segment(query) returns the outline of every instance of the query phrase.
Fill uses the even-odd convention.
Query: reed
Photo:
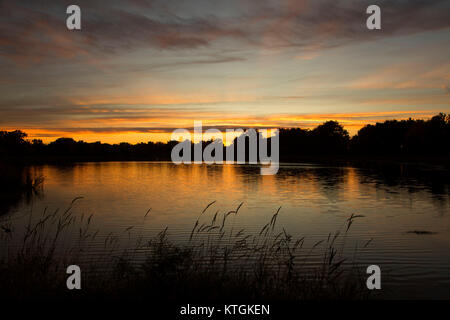
[[[1,294],[16,299],[34,299],[111,298],[173,300],[191,299],[202,301],[211,301],[224,299],[245,300],[284,300],[349,299],[363,299],[368,298],[364,280],[356,263],[344,255],[344,243],[351,226],[357,216],[353,215],[343,223],[341,229],[310,246],[306,246],[306,237],[295,238],[276,223],[282,208],[278,209],[258,233],[250,233],[243,229],[237,229],[234,219],[243,206],[243,202],[234,210],[222,213],[218,210],[211,211],[215,202],[208,204],[198,217],[186,242],[179,244],[171,241],[168,228],[146,241],[143,235],[135,238],[132,227],[127,227],[122,234],[102,234],[101,230],[92,230],[92,216],[76,215],[73,208],[79,198],[75,198],[65,211],[44,212],[35,218],[31,213],[25,227],[14,226],[14,222],[2,222],[0,260],[0,282]],[[70,264],[79,264],[83,271],[81,291],[67,291],[65,284],[66,277],[65,268]],[[123,236],[136,241],[132,248],[120,249]],[[103,251],[93,256],[88,254],[93,244],[103,243]],[[321,256],[320,263],[310,264],[308,258]]]

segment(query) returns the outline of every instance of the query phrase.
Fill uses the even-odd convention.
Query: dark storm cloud
[[[304,0],[292,1],[247,1],[146,1],[142,0],[126,1],[75,1],[82,8],[82,32],[68,32],[65,27],[65,11],[67,3],[59,1],[16,1],[8,0],[0,3],[0,55],[20,63],[38,62],[48,58],[87,59],[104,55],[112,55],[140,48],[154,48],[164,50],[182,50],[206,47],[225,39],[235,41],[229,50],[237,50],[243,45],[266,48],[275,47],[301,47],[315,51],[357,41],[364,41],[383,36],[402,34],[445,28],[450,25],[448,0],[418,0],[376,1],[382,9],[382,32],[369,32],[365,26],[365,9],[374,1],[340,1],[330,0],[308,1]]]

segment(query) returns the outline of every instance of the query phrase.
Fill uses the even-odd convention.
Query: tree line
[[[327,121],[313,129],[289,128],[279,128],[280,161],[294,160],[306,156],[328,156],[326,157],[353,155],[378,156],[446,156],[450,155],[449,143],[450,139],[450,115],[441,113],[427,120],[410,119],[406,120],[387,120],[373,125],[369,124],[360,129],[356,135],[351,137],[341,124],[336,121]],[[132,144],[124,142],[116,144],[112,144],[97,142],[90,143],[69,138],[59,138],[47,144],[38,139],[28,140],[26,133],[20,130],[13,131],[0,131],[0,159],[20,158],[31,159],[117,160],[171,160],[171,150],[179,141],[159,142],[152,142]],[[226,155],[226,148],[236,148],[237,137],[229,147],[222,146]],[[202,141],[202,148],[214,141]]]

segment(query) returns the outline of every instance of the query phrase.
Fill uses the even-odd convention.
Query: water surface
[[[351,214],[365,215],[352,224],[347,245],[351,250],[358,248],[358,262],[362,265],[378,264],[383,272],[382,289],[389,297],[406,298],[450,298],[450,199],[448,181],[445,172],[440,172],[437,168],[413,169],[401,166],[394,166],[387,168],[359,168],[348,166],[338,167],[310,164],[281,164],[278,174],[273,176],[260,176],[258,166],[244,165],[176,165],[169,163],[141,162],[103,162],[99,163],[82,163],[71,165],[45,165],[31,167],[35,172],[45,177],[43,194],[31,202],[17,205],[8,215],[10,219],[25,217],[32,211],[63,209],[76,197],[83,196],[76,204],[74,210],[77,214],[94,214],[94,224],[105,232],[123,233],[125,229],[133,226],[133,232],[150,237],[168,226],[170,236],[175,242],[186,240],[196,219],[207,204],[216,201],[205,213],[212,215],[218,210],[222,213],[236,208],[240,203],[244,203],[233,223],[249,232],[258,232],[281,205],[277,224],[294,236],[306,236],[310,244],[341,228]],[[416,230],[432,232],[428,234],[409,233]],[[91,248],[94,252],[102,249],[100,240],[97,247]],[[368,247],[362,248],[369,239],[373,239]],[[143,217],[151,207],[150,213]]]

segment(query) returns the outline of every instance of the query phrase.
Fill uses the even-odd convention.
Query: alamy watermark
[[[366,9],[366,13],[371,15],[367,18],[366,23],[366,25],[369,30],[380,30],[381,28],[381,10],[379,6],[377,5],[371,5]]]
[[[66,273],[70,275],[67,279],[66,281],[66,285],[69,290],[71,290],[75,289],[80,290],[81,288],[81,270],[79,266],[77,265],[71,265],[67,267],[66,272]]]
[[[366,272],[366,273],[371,275],[367,278],[366,285],[369,290],[380,289],[381,289],[381,268],[377,265],[371,265],[367,267]]]
[[[81,30],[81,10],[79,6],[77,5],[71,5],[67,7],[66,12],[69,15],[66,20],[66,26],[68,30]]]
[[[177,129],[172,133],[171,140],[180,141],[172,150],[171,155],[172,162],[176,164],[204,163],[211,164],[236,163],[241,164],[246,163],[246,158],[250,164],[262,164],[260,175],[274,175],[278,172],[279,166],[279,133],[278,129],[249,129],[245,131],[242,129],[228,129],[223,133],[217,129],[209,129],[203,132],[201,121],[194,121],[194,127],[193,134],[186,129]],[[203,148],[204,137],[212,138],[212,141]],[[224,146],[224,142],[233,142],[227,146]],[[270,156],[269,153],[269,141],[270,143]],[[193,162],[192,159],[192,148],[193,150]],[[225,162],[224,159],[224,148],[225,150]]]

